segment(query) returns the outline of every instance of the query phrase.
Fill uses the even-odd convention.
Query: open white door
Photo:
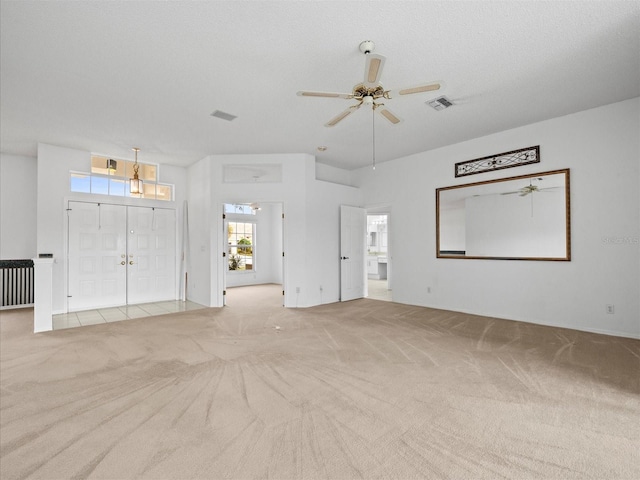
[[[364,257],[366,238],[366,211],[362,208],[347,206],[342,205],[341,208],[341,227],[340,231],[341,239],[340,259],[341,263],[341,292],[340,301],[346,301],[365,297],[365,281],[366,275]]]
[[[226,213],[222,213],[223,223],[223,236],[222,234],[223,242],[223,246],[224,250],[222,253],[223,262],[222,263],[222,267],[223,271],[222,276],[222,305],[226,306],[227,275],[229,270],[229,257],[231,254],[230,248],[228,247],[229,241],[229,222],[226,218]],[[225,206],[223,203],[223,212],[224,212]]]

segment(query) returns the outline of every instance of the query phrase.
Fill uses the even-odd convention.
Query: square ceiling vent
[[[426,103],[433,108],[438,111],[444,110],[445,109],[450,107],[455,104],[445,96],[441,96],[433,100],[427,101]]]

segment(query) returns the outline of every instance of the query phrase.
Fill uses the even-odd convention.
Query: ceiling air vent
[[[443,110],[453,105],[455,105],[446,97],[444,95],[433,100],[427,101],[426,103],[433,108],[438,111]]]
[[[238,117],[219,110],[217,110],[212,113],[211,112],[211,116],[219,118],[227,121],[231,121]]]

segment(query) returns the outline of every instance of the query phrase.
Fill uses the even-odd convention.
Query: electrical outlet
[[[296,287],[296,293],[300,293],[300,287]]]
[[[615,309],[613,304],[607,304],[606,307],[606,313],[609,314],[613,314],[615,313]]]
[[[324,291],[323,290],[323,288],[321,284],[319,288],[320,292]]]

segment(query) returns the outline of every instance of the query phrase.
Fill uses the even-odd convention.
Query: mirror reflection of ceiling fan
[[[530,179],[529,184],[517,190],[508,192],[501,193],[501,195],[508,195],[517,194],[522,197],[529,195],[531,200],[530,206],[531,210],[531,217],[535,216],[534,215],[534,197],[533,193],[549,193],[563,187],[551,187],[541,188],[537,185],[533,185],[533,180],[540,182],[545,179],[541,177],[539,177],[534,179]]]
[[[391,99],[393,95],[405,95],[435,91],[441,89],[441,82],[434,82],[397,90],[385,90],[380,82],[380,78],[386,58],[381,55],[371,53],[375,44],[371,41],[363,41],[359,47],[361,52],[366,55],[364,81],[355,85],[351,93],[340,93],[305,91],[296,92],[298,96],[315,97],[338,98],[357,101],[357,103],[351,106],[327,122],[325,126],[332,127],[357,110],[363,105],[371,106],[373,110],[378,112],[392,124],[399,124],[402,120],[389,110],[384,103],[380,103],[380,99]]]
[[[526,196],[535,192],[541,193],[556,190],[562,187],[553,187],[541,188],[537,185],[533,185],[531,178],[529,184],[517,190],[508,192],[501,193],[501,195],[508,195],[517,194],[520,196]],[[545,180],[541,177],[534,180],[541,181]]]

